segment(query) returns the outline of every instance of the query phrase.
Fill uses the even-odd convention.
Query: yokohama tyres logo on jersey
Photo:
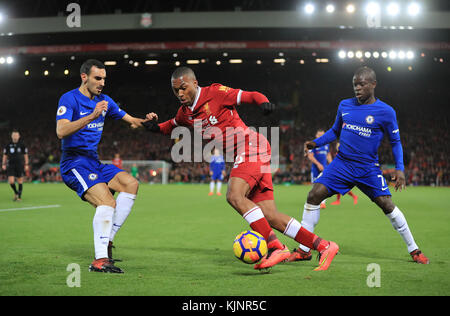
[[[344,129],[351,130],[359,133],[358,134],[358,135],[366,137],[370,137],[372,133],[372,130],[369,128],[356,125],[353,124],[343,123],[342,128]]]

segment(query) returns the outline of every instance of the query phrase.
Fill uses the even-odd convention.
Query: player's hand
[[[2,165],[2,170],[6,170],[6,165]]]
[[[94,118],[95,119],[99,117],[103,112],[107,113],[106,112],[108,108],[108,102],[104,100],[97,103],[95,108],[92,114]]]
[[[400,190],[401,192],[404,188],[405,190],[406,183],[405,176],[404,172],[400,170],[396,170],[392,179],[395,183],[394,188],[395,186],[395,191]]]
[[[152,112],[150,114],[149,112],[146,116],[146,117],[145,121],[152,121],[150,120],[158,121],[158,115],[156,113]]]
[[[138,118],[134,118],[133,122],[130,125],[132,129],[135,129],[143,126],[142,123],[146,120]]]
[[[313,141],[306,141],[304,144],[304,156],[306,157],[308,154],[309,150],[314,149],[316,147],[316,143]]]
[[[321,173],[324,169],[324,166],[323,165],[319,163],[317,166],[317,167]]]
[[[261,106],[263,110],[263,115],[268,115],[274,111],[276,107],[276,105],[275,104],[268,102],[264,102],[266,103],[262,103]]]

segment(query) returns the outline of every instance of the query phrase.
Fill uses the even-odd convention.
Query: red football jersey
[[[203,139],[213,139],[222,146],[224,156],[233,153],[233,158],[245,152],[245,156],[253,156],[257,154],[270,154],[270,147],[266,138],[262,135],[247,127],[240,117],[235,107],[241,103],[242,90],[230,88],[220,84],[215,83],[207,87],[198,87],[198,92],[196,98],[191,106],[181,106],[174,118],[159,125],[163,134],[170,134],[173,129],[178,126],[194,127],[194,132],[197,131],[201,132]]]

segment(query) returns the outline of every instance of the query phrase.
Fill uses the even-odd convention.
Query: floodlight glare
[[[14,62],[14,58],[10,56],[9,55],[6,59],[6,63],[8,64],[12,64]]]
[[[375,58],[379,58],[379,54],[380,56],[379,52],[375,51],[372,53],[372,56]]]
[[[354,56],[354,52],[353,51],[349,51],[347,54],[348,59],[349,58],[353,58]]]
[[[369,58],[373,55],[369,52],[367,50],[364,54],[364,56],[367,58]]]
[[[355,6],[353,4],[349,4],[346,6],[346,10],[348,14],[349,13],[351,14],[355,12]]]
[[[355,54],[355,57],[358,58],[362,58],[363,54],[361,51],[357,51]]]
[[[420,7],[418,3],[413,2],[408,6],[407,11],[410,16],[417,16],[420,12]]]
[[[332,4],[328,4],[326,7],[326,11],[329,13],[333,13],[335,10],[335,6]]]
[[[307,4],[306,4],[304,8],[304,12],[307,14],[312,14],[315,10],[315,8],[313,4],[309,3]]]
[[[390,51],[389,54],[389,58],[392,59],[396,59],[397,57],[397,52],[393,51]]]
[[[344,59],[346,56],[346,52],[344,50],[340,50],[338,54],[339,58]]]
[[[414,58],[414,52],[410,51],[407,51],[406,56],[406,58],[411,60],[412,59]]]
[[[398,4],[394,2],[393,3],[389,3],[387,7],[387,13],[391,16],[397,16],[400,10],[400,8]]]
[[[380,7],[378,3],[376,2],[369,2],[366,7],[366,13],[371,16],[377,15],[380,11]]]
[[[399,51],[398,54],[398,58],[401,59],[405,59],[406,55],[404,51]]]

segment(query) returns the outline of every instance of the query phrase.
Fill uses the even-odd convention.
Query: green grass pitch
[[[123,259],[118,265],[125,271],[123,275],[88,272],[93,256],[92,227],[93,208],[82,201],[63,184],[25,184],[23,201],[13,202],[10,186],[2,182],[0,186],[0,295],[125,295],[200,296],[242,296],[365,295],[450,295],[450,188],[409,187],[403,192],[393,192],[393,200],[404,213],[418,245],[431,261],[428,266],[413,263],[400,236],[379,209],[357,190],[360,197],[358,205],[354,206],[350,197],[343,196],[341,206],[329,206],[335,197],[328,199],[328,207],[323,211],[316,232],[321,237],[335,241],[340,245],[340,252],[328,271],[314,272],[317,261],[278,264],[267,275],[254,270],[252,265],[243,264],[234,257],[231,246],[238,232],[248,229],[247,223],[227,204],[224,196],[208,196],[208,185],[155,185],[141,184],[135,205],[126,223],[116,237],[115,257]],[[300,219],[309,186],[275,186],[275,198],[279,210]],[[66,269],[72,262],[80,266],[80,287],[69,287],[67,281],[72,272]],[[367,269],[373,263],[379,266],[379,287],[370,287],[367,281],[375,271]],[[297,243],[278,232],[280,238],[291,250]],[[61,205],[53,208],[33,208],[47,205]]]

